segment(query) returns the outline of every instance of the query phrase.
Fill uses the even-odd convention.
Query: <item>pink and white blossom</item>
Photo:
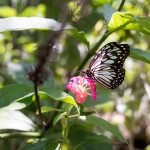
[[[67,90],[72,90],[70,91],[74,94],[76,94],[76,101],[79,103],[85,102],[86,100],[86,98],[89,94],[95,102],[96,98],[96,88],[93,79],[89,78],[86,78],[79,76],[75,77],[72,77],[69,82],[67,86],[66,87]]]

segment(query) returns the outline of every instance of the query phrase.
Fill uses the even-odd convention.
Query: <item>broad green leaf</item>
[[[55,141],[52,142],[47,144],[42,150],[56,150],[57,147],[59,147],[59,144]]]
[[[96,143],[90,143],[86,142],[88,143],[84,142],[82,142],[78,144],[77,142],[78,145],[76,147],[79,149],[77,150],[82,150],[80,149],[85,150],[93,150],[94,147],[94,150],[114,150],[110,144],[104,143],[100,144],[102,143],[98,144],[100,143],[96,144],[98,143],[94,144]]]
[[[40,90],[39,91],[40,100],[51,100],[49,99],[60,101],[71,104],[77,109],[79,115],[79,110],[77,105],[74,99],[72,98],[74,97],[69,96],[67,93],[56,90],[51,89],[53,90],[51,90],[43,88]]]
[[[86,39],[85,34],[83,31],[79,32],[78,32],[76,28],[71,28],[73,29],[66,30],[66,33],[73,36],[73,37],[77,39],[87,46],[88,50],[90,48],[89,45],[89,41]]]
[[[78,126],[83,127],[85,130],[89,130],[93,129],[94,125],[89,123],[78,120],[68,120],[68,126],[71,127],[73,126],[74,129],[74,126],[77,126],[78,129]]]
[[[0,19],[0,32],[5,31],[16,31],[30,29],[47,29],[47,30],[49,29],[54,30],[56,31],[61,29],[61,24],[54,20],[55,19],[50,19],[38,17],[8,17],[10,18],[6,18]],[[69,26],[68,24],[65,28],[65,29],[69,29],[73,27]]]
[[[10,18],[6,18],[0,19],[0,32],[5,31],[15,31],[31,29],[49,30],[52,30],[57,31],[62,29],[62,24],[53,19],[48,18],[34,17],[8,17]],[[69,34],[73,36],[75,38],[79,40],[89,48],[89,43],[86,38],[84,32],[78,32],[77,29],[72,27],[73,26],[67,25],[63,28]]]
[[[117,128],[108,122],[101,118],[94,116],[86,116],[86,120],[87,122],[95,125],[103,128],[107,130],[112,133],[112,134],[126,143],[127,143],[127,142]]]
[[[22,109],[26,107],[31,104],[34,99],[33,97],[34,93],[33,91],[34,91],[32,86],[30,86],[22,84],[16,84],[12,85],[6,86],[4,88],[0,89],[1,102],[0,105],[5,111],[10,110],[17,110]],[[47,89],[43,88],[45,89],[39,91],[40,100],[55,100],[60,101],[71,104],[71,105],[75,106],[79,115],[79,110],[77,105],[74,99],[70,96],[64,92],[63,92],[56,90]],[[57,109],[52,109],[55,110]],[[42,110],[45,111],[47,110]]]
[[[35,126],[30,118],[29,118],[22,113],[18,111],[11,110],[7,110],[7,112],[5,109],[1,108],[0,111],[0,130],[8,129],[12,129],[24,131],[30,131],[35,130]]]
[[[5,107],[5,109],[18,110],[24,108],[33,102],[31,101],[34,100],[32,96],[34,95],[34,91],[33,87],[28,85],[22,84],[12,84],[14,85],[9,85],[4,87],[0,89],[0,97],[1,95],[0,108]],[[40,100],[53,100],[60,101],[71,104],[76,107],[76,108],[79,114],[79,112],[78,107],[74,99],[70,96],[67,93],[56,90],[54,90],[43,88],[43,89],[39,91]]]
[[[32,103],[32,99],[33,93],[29,93],[31,94],[27,94],[26,96],[22,97],[21,98],[14,101],[7,106],[6,107],[2,107],[6,110],[18,110],[22,109],[26,107]]]
[[[92,131],[93,127],[93,126],[90,122],[90,124],[86,122],[82,122],[78,120],[74,121],[74,120],[72,121],[76,124],[73,124],[69,127],[70,129],[68,137],[70,140],[72,145],[76,148],[84,150],[92,150],[94,146],[94,150],[101,150],[99,149],[106,150],[110,150],[110,149],[112,150],[110,145],[111,141],[110,139],[109,139],[105,136],[100,133],[94,134],[96,133],[92,133],[89,131]]]
[[[108,4],[104,5],[104,9],[103,7],[104,11],[104,17],[107,23],[109,23],[112,16],[115,12],[116,12],[118,11],[109,5]]]
[[[95,134],[91,134],[91,135],[86,137],[85,140],[89,141],[87,142],[90,143],[112,143],[112,141],[102,134],[97,135]]]
[[[150,63],[150,53],[142,50],[140,49],[135,49],[131,48],[130,55],[130,57],[143,61],[147,63]]]
[[[43,138],[54,140],[58,140],[62,139],[62,132],[60,131],[57,132],[51,128],[51,129],[46,130],[46,131],[43,136]]]
[[[108,25],[108,29],[110,32],[114,32],[115,31],[124,29],[125,30],[134,30],[148,34],[150,34],[150,17],[141,17],[133,15],[129,13],[125,13],[117,12],[115,13],[114,13]]]
[[[88,107],[100,104],[106,103],[106,102],[114,100],[114,96],[112,94],[112,90],[107,90],[103,88],[102,88],[98,85],[96,88],[97,96],[96,101],[93,101],[91,98],[91,96],[88,96],[86,102],[83,103],[85,107]]]
[[[61,113],[56,116],[55,117],[53,121],[53,126],[55,126],[59,120],[63,118],[64,115],[66,115],[66,112],[62,113]]]
[[[56,150],[57,146],[58,148],[58,144],[56,141],[52,141],[46,142],[48,141],[44,142],[40,142],[26,145],[24,148],[18,149],[21,150]]]
[[[32,100],[31,98],[33,94],[34,89],[32,88],[34,87],[26,85],[24,84],[11,84],[13,85],[9,85],[4,87],[0,89],[0,98],[1,96],[0,104],[0,108],[3,107],[8,106],[11,102],[12,104],[10,105],[16,105],[16,109],[21,109],[30,104],[31,104]],[[16,101],[16,104],[14,104],[14,101]],[[19,105],[20,102],[20,107]],[[15,109],[14,107],[13,110]]]
[[[63,111],[60,109],[56,109],[48,106],[44,106],[42,107],[41,108],[41,112],[44,113],[52,111],[56,111],[61,112]],[[38,110],[36,113],[37,114],[39,114]]]

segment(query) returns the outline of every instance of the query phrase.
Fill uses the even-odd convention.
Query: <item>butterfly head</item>
[[[93,73],[89,71],[91,70],[87,69],[85,70],[83,70],[82,73],[87,75],[89,78],[93,79]]]
[[[83,69],[82,74],[86,74],[86,73],[88,69],[85,70],[84,71]]]

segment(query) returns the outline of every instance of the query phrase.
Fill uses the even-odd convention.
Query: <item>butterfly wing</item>
[[[112,67],[113,66],[108,66],[104,68],[100,68],[100,70],[98,71],[94,71],[93,75],[94,74],[93,80],[97,82],[99,84],[105,88],[110,89],[114,89],[122,83],[124,79],[125,73],[125,69],[123,68],[117,68],[116,66]]]
[[[94,57],[89,66],[89,71],[91,76],[92,73],[92,78],[99,84],[104,87],[109,89],[113,89],[120,85],[124,79],[125,73],[125,69],[123,68],[123,64],[125,60],[129,54],[130,53],[130,49],[128,45],[126,44],[118,44],[115,42],[111,42],[113,43],[106,44]]]

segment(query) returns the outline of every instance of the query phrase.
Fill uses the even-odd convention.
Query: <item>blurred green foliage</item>
[[[118,141],[107,132],[90,124],[85,124],[81,121],[77,121],[69,124],[70,130],[68,134],[69,139],[73,146],[77,146],[79,150],[91,149],[94,147],[95,150],[101,149],[106,150],[110,150],[113,148],[117,150],[124,148],[126,150],[134,148],[148,149],[150,142],[150,122],[149,120],[150,108],[150,42],[149,33],[145,34],[134,30],[135,26],[133,26],[131,30],[120,30],[115,32],[108,37],[103,44],[104,45],[109,42],[124,42],[130,45],[131,49],[130,57],[126,61],[124,66],[126,70],[126,74],[124,82],[120,87],[113,91],[103,89],[97,86],[97,99],[95,103],[89,96],[83,106],[85,112],[91,112],[94,110],[95,114],[118,126],[124,138],[128,141],[130,146],[119,145],[112,141]],[[53,61],[50,60],[47,67],[51,72],[49,79],[44,83],[43,87],[63,91],[67,83],[69,76],[73,74],[76,69],[84,59],[89,50],[103,34],[106,30],[108,21],[105,22],[104,17],[104,8],[107,8],[105,4],[108,4],[117,10],[120,4],[120,0],[113,1],[109,0],[92,0],[84,3],[82,7],[80,6],[74,14],[73,18],[68,20],[69,23],[79,31],[85,31],[85,39],[84,37],[84,33],[78,34],[68,31],[68,34],[64,34],[61,38],[56,48],[58,51],[58,57]],[[32,66],[36,63],[36,46],[48,42],[49,38],[52,34],[52,31],[48,31],[31,29],[30,30],[18,31],[6,31],[0,33],[0,84],[1,90],[5,90],[5,86],[12,84],[20,83],[27,84],[24,88],[20,87],[19,90],[13,89],[14,93],[9,97],[9,91],[11,94],[11,89],[7,89],[3,96],[1,94],[0,108],[21,97],[32,91],[32,83],[26,78],[26,70],[31,70]],[[7,0],[3,1],[0,1],[0,18],[13,17],[38,17],[51,18],[57,21],[62,22],[67,15],[69,7],[73,8],[74,5],[67,0],[40,0],[36,1],[26,0]],[[138,2],[134,0],[130,0],[125,2],[122,12],[129,13],[137,17],[136,21],[140,20],[142,16],[149,19],[150,13],[150,0],[139,0]],[[58,147],[57,143],[42,141],[37,144],[30,145],[25,147],[26,143],[26,139],[21,139],[23,140],[16,139],[16,141],[10,140],[5,140],[0,143],[0,147],[5,150],[9,150],[12,144],[17,149],[21,149],[23,146],[25,150],[30,148],[34,149],[41,147],[47,149],[51,146]],[[46,133],[49,137],[52,132],[53,137],[58,136],[59,141],[61,138],[60,133],[61,131],[60,122],[58,122],[51,132],[47,131]],[[38,124],[38,118],[34,115],[35,111],[27,107],[26,115],[34,121],[29,125],[31,126],[34,122]],[[47,110],[56,106],[55,102],[49,102]],[[30,95],[27,96],[27,105],[31,103]],[[51,111],[44,117],[48,120],[51,115]],[[42,106],[45,106],[46,95],[41,103]],[[146,20],[142,20],[141,29]],[[139,28],[139,24],[136,23],[136,28]],[[146,21],[147,26],[145,27],[149,28],[148,22]],[[73,112],[69,112],[72,116],[74,113],[74,109]],[[66,117],[64,114],[60,117]],[[87,68],[89,63],[84,67]],[[25,111],[22,109],[21,113]],[[55,139],[50,137],[48,139]],[[111,141],[107,138],[110,137]],[[78,36],[83,38],[77,38]],[[5,131],[0,131],[2,133]]]

